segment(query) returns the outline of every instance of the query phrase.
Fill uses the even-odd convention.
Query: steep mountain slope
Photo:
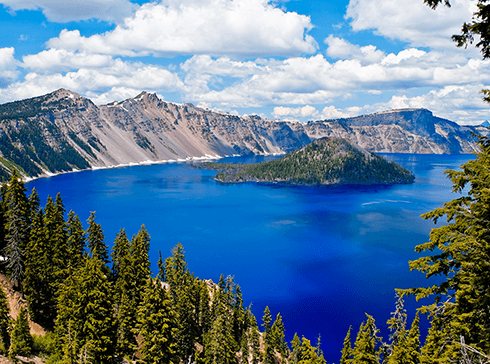
[[[27,177],[93,167],[103,167],[125,164],[212,157],[229,155],[283,153],[298,149],[321,137],[332,136],[350,139],[354,143],[372,152],[417,153],[467,153],[476,150],[475,138],[471,133],[485,131],[485,128],[462,127],[450,121],[434,117],[430,111],[421,109],[393,111],[345,119],[300,123],[266,120],[256,116],[240,117],[199,108],[189,104],[173,104],[160,100],[156,95],[144,92],[134,98],[103,106],[97,106],[88,99],[63,88],[47,95],[11,103],[0,105],[0,179],[6,179],[14,165],[19,166]]]
[[[411,172],[393,162],[389,162],[383,157],[376,155],[350,143],[347,140],[333,137],[326,137],[314,141],[305,147],[289,153],[277,160],[255,164],[228,164],[214,163],[209,166],[215,169],[224,170],[216,175],[216,179],[224,183],[254,182],[276,183],[291,185],[325,186],[342,185],[387,185],[412,183],[415,177]],[[201,165],[206,166],[207,162]]]

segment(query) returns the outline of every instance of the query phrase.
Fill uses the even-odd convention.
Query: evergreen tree
[[[134,271],[133,262],[130,255],[130,244],[124,229],[121,229],[115,240],[112,252],[112,258],[113,276],[115,281],[114,286],[115,288],[114,293],[116,304],[117,334],[117,354],[121,357],[131,357],[138,346],[133,332],[137,322],[137,314],[136,309],[138,305],[136,302],[136,284],[134,276]]]
[[[341,356],[340,363],[338,364],[348,364],[351,362],[353,350],[352,348],[351,335],[351,331],[352,327],[349,327],[349,329],[346,336],[344,340],[343,347],[341,351]]]
[[[390,338],[390,344],[388,350],[388,354],[391,355],[394,347],[395,347],[399,344],[401,340],[404,340],[407,333],[406,326],[407,316],[406,311],[404,307],[404,302],[403,295],[397,292],[396,295],[397,299],[395,312],[393,312],[391,318],[387,322],[391,331]]]
[[[33,339],[30,333],[27,310],[21,305],[18,316],[14,324],[11,335],[11,343],[9,351],[9,355],[12,359],[17,356],[30,356],[32,351]]]
[[[252,313],[250,309],[248,310],[249,314],[249,318],[251,338],[252,360],[252,364],[257,364],[262,361],[262,354],[260,348],[260,333],[255,316]]]
[[[388,364],[420,364],[420,356],[419,352],[420,348],[419,333],[419,316],[417,311],[416,316],[412,324],[410,331],[404,336],[393,346],[391,355],[388,360]]]
[[[133,268],[133,278],[135,282],[136,303],[140,302],[142,294],[148,278],[151,275],[149,258],[150,236],[143,224],[137,235],[131,239],[130,248],[131,263]]]
[[[11,326],[9,313],[9,309],[6,295],[3,289],[0,286],[0,355],[7,355],[10,345],[10,326]]]
[[[318,364],[320,363],[320,359],[315,351],[314,347],[312,346],[310,341],[304,337],[302,338],[301,351],[301,359],[299,360],[299,364]]]
[[[176,334],[177,344],[177,351],[181,360],[188,361],[194,353],[194,344],[199,336],[199,329],[195,314],[199,307],[196,308],[196,298],[195,289],[196,291],[194,280],[188,269],[185,259],[185,253],[182,245],[179,242],[172,251],[172,256],[165,260],[165,267],[166,281],[169,285],[170,291],[179,320],[179,326]]]
[[[293,364],[297,364],[300,362],[301,358],[301,341],[298,336],[296,332],[295,334],[292,341],[291,342],[291,347],[292,347],[290,363]]]
[[[199,295],[200,293],[199,306],[199,316],[198,321],[200,330],[200,334],[199,336],[201,340],[200,343],[204,338],[205,334],[210,330],[212,322],[210,303],[211,300],[210,297],[207,283],[204,281],[200,281],[200,290]]]
[[[5,248],[3,253],[7,260],[7,271],[14,284],[20,287],[24,276],[24,251],[27,245],[29,237],[30,214],[29,203],[26,193],[26,188],[17,171],[15,169],[9,183],[5,191],[4,202],[5,216],[4,214],[5,223]]]
[[[205,364],[233,364],[237,363],[237,358],[235,349],[236,344],[228,326],[228,321],[225,319],[224,314],[220,314],[214,321],[211,329],[207,334],[205,338],[205,346],[204,350],[205,354]]]
[[[441,323],[441,318],[436,315],[437,314],[432,313],[431,325],[429,328],[424,344],[420,349],[420,364],[441,364],[450,361],[453,350],[447,350],[447,348],[452,346],[451,334],[447,330],[447,326]],[[454,341],[458,338],[454,337]]]
[[[162,281],[166,281],[165,272],[165,267],[162,258],[161,251],[159,251],[159,258],[157,264],[157,266],[159,270],[158,274],[158,278]]]
[[[101,225],[95,222],[95,212],[91,212],[89,217],[87,221],[89,225],[86,232],[87,236],[87,242],[89,251],[92,257],[94,257],[105,264],[107,264],[109,260],[108,253],[108,248],[104,241],[105,237],[102,230]]]
[[[416,252],[428,252],[432,254],[410,262],[410,269],[416,269],[425,273],[427,278],[442,275],[446,280],[429,287],[419,287],[404,291],[419,298],[431,296],[435,296],[435,304],[430,307],[426,307],[425,311],[439,312],[441,316],[440,324],[446,326],[441,330],[457,338],[464,337],[466,343],[484,353],[490,353],[490,296],[490,224],[490,169],[490,137],[480,137],[479,142],[480,152],[476,153],[476,158],[463,164],[460,171],[449,170],[445,172],[452,182],[454,192],[466,193],[421,217],[436,222],[445,216],[448,224],[432,229],[429,242],[416,246]],[[444,350],[448,351],[449,356],[456,357],[460,351],[460,345],[447,345]],[[445,339],[449,342],[455,341],[451,336]]]
[[[237,343],[241,343],[244,332],[246,328],[244,324],[245,324],[245,311],[243,307],[243,300],[240,286],[238,284],[234,286],[233,298],[232,302],[234,307],[232,308],[233,312],[232,316],[233,320],[233,334],[234,338]]]
[[[73,364],[81,358],[95,364],[102,364],[111,362],[114,357],[116,342],[116,329],[114,315],[113,293],[106,273],[104,264],[96,258],[85,258],[85,264],[68,277],[60,293],[58,308],[58,316],[56,322],[56,331],[63,360]]]
[[[32,320],[37,323],[48,329],[53,329],[54,323],[56,316],[56,291],[57,287],[54,273],[54,269],[52,261],[53,251],[47,236],[47,230],[44,224],[44,215],[43,211],[40,207],[33,216],[31,225],[29,242],[26,251],[24,288],[26,297],[29,304],[29,312]]]
[[[72,210],[68,214],[67,224],[68,242],[69,253],[70,261],[69,266],[73,269],[81,266],[84,262],[83,258],[85,254],[85,247],[86,243],[85,238],[85,232],[82,224],[78,216]]]
[[[317,341],[317,345],[315,349],[318,357],[318,363],[321,364],[326,364],[326,361],[324,357],[323,352],[321,348],[321,337],[319,334]]]
[[[60,286],[68,276],[68,271],[70,259],[71,259],[68,244],[68,238],[66,228],[66,223],[64,219],[65,209],[59,193],[58,192],[55,202],[49,197],[45,208],[45,221],[46,235],[51,248],[51,263],[53,267],[53,272],[56,288]]]
[[[354,346],[352,353],[353,359],[352,358],[353,363],[360,364],[377,364],[379,363],[376,351],[376,346],[377,330],[374,325],[374,320],[371,316],[367,315],[368,319],[366,323],[361,324]]]
[[[264,360],[265,364],[274,364],[274,351],[273,338],[271,334],[272,328],[271,324],[272,320],[270,310],[268,306],[266,306],[262,320],[264,329],[264,346],[265,356]]]
[[[175,359],[176,349],[175,335],[176,333],[176,315],[172,308],[171,299],[159,280],[153,280],[149,276],[143,297],[143,301],[138,311],[138,324],[139,334],[142,338],[141,347],[142,363],[149,364],[169,363]]]
[[[273,324],[271,330],[272,345],[275,350],[281,354],[282,358],[284,358],[288,356],[289,349],[285,340],[285,328],[280,313],[278,313],[276,319]]]

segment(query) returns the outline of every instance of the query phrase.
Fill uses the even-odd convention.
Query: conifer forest
[[[273,317],[268,306],[258,320],[244,303],[240,287],[231,276],[221,276],[217,283],[195,277],[187,266],[184,248],[179,242],[165,260],[161,254],[155,271],[151,272],[149,259],[150,235],[144,225],[131,237],[121,228],[110,249],[95,213],[91,211],[86,230],[74,211],[66,212],[61,196],[49,197],[43,207],[35,189],[28,192],[18,173],[14,172],[9,182],[2,186],[0,210],[0,241],[3,260],[1,269],[25,300],[15,320],[10,315],[6,292],[0,288],[0,354],[14,361],[35,356],[47,363],[103,363],[264,364],[324,364],[320,338],[306,338],[297,332],[291,342],[286,342],[285,329],[281,315]],[[430,286],[396,290],[395,309],[387,323],[378,323],[369,315],[356,331],[355,322],[348,331],[338,360],[340,364],[490,363],[490,169],[490,139],[481,137],[479,143],[480,151],[458,171],[446,170],[455,192],[465,192],[442,206],[424,214],[422,218],[436,222],[443,219],[446,223],[433,229],[427,243],[414,247],[421,257],[410,262],[410,269],[422,271],[427,277],[440,276],[439,283]],[[430,299],[431,303],[418,309],[412,322],[408,322],[403,300],[408,296]],[[428,334],[421,337],[418,323],[422,314],[430,320]],[[29,321],[42,325],[46,332],[43,336],[30,335]],[[387,326],[391,334],[383,339],[378,328]]]

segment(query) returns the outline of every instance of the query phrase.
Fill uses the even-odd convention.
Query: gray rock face
[[[467,153],[477,150],[474,133],[483,134],[487,128],[464,127],[450,121],[433,116],[430,111],[423,109],[410,109],[386,112],[345,119],[318,121],[303,123],[266,120],[256,116],[240,117],[199,108],[189,104],[173,104],[160,100],[156,95],[144,92],[134,98],[103,106],[97,106],[88,99],[67,90],[61,89],[50,94],[36,98],[0,105],[0,167],[8,171],[10,161],[26,169],[26,174],[31,176],[68,170],[167,160],[175,160],[232,155],[284,153],[298,149],[319,138],[330,136],[348,139],[353,143],[371,152],[408,153],[446,153],[450,154]],[[50,159],[54,154],[56,158],[56,164]]]

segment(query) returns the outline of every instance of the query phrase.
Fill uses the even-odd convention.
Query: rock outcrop
[[[168,160],[184,160],[232,155],[285,153],[298,149],[319,138],[333,136],[348,139],[353,143],[371,152],[408,153],[468,153],[477,150],[474,133],[484,133],[487,129],[483,127],[464,127],[448,120],[434,117],[430,111],[423,109],[411,109],[386,112],[345,119],[318,121],[303,123],[266,120],[256,116],[240,117],[199,108],[191,104],[173,104],[159,99],[156,95],[144,92],[134,98],[98,107],[88,99],[68,90],[62,89],[47,95],[0,105],[0,179],[7,179],[12,167],[19,166],[28,177],[79,169],[114,166],[122,164],[145,163]]]

